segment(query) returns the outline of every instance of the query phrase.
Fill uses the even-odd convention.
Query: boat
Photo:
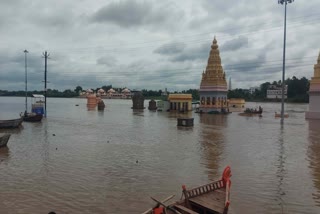
[[[227,214],[229,209],[230,204],[231,170],[230,166],[227,166],[224,170],[221,179],[209,183],[192,189],[187,189],[185,185],[182,186],[182,199],[176,202],[169,205],[165,205],[165,202],[174,197],[170,196],[165,199],[161,201],[152,197],[150,198],[157,203],[154,207],[147,210],[142,214],[180,214],[184,213],[191,214],[198,214],[202,213],[211,214]]]
[[[18,128],[21,124],[23,120],[23,117],[20,117],[20,118],[9,120],[0,120],[0,128]]]
[[[281,113],[279,113],[275,112],[275,118],[281,118]],[[289,116],[289,114],[285,113],[284,114],[284,118],[288,118]]]
[[[25,111],[25,113],[20,116],[22,116],[24,121],[29,122],[40,122],[42,120],[43,116],[42,114],[37,114],[32,112],[30,113],[26,113]]]
[[[4,147],[7,146],[7,143],[11,135],[9,134],[0,134],[0,147]]]
[[[261,106],[259,106],[259,110],[246,108],[244,112],[238,114],[241,116],[257,116],[262,117],[263,108],[262,110]]]

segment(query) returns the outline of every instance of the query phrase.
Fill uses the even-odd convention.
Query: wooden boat
[[[22,115],[20,116],[22,116],[24,121],[29,122],[40,122],[42,120],[43,116],[42,114],[30,113],[26,113],[26,112]]]
[[[259,110],[254,109],[250,109],[248,108],[243,112],[238,114],[241,116],[257,116],[262,117],[262,114],[263,110],[259,105]]]
[[[7,143],[11,135],[9,134],[0,134],[0,147],[4,147],[7,146]]]
[[[0,128],[18,128],[21,124],[23,120],[23,118],[21,117],[17,119],[7,120],[0,120]]]
[[[281,118],[281,113],[279,113],[275,112],[275,118]],[[289,116],[286,112],[284,115],[284,118],[288,118]]]
[[[33,94],[32,95],[32,101],[31,108],[31,112],[27,112],[27,95],[26,98],[25,104],[26,108],[25,112],[20,114],[21,117],[23,117],[23,120],[27,122],[41,122],[44,112],[44,107],[43,102],[44,97],[43,95]]]
[[[208,184],[191,189],[187,189],[185,185],[182,186],[183,199],[172,204],[167,206],[164,203],[172,198],[173,196],[168,197],[162,201],[160,201],[152,197],[150,198],[156,202],[157,202],[156,206],[144,212],[143,214],[185,214],[183,213],[192,214],[203,214],[201,213],[210,214],[227,214],[229,209],[230,201],[230,189],[231,183],[230,179],[231,175],[231,169],[228,165],[224,170],[222,177],[220,180],[209,183]]]

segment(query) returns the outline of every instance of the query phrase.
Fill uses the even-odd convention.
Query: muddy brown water
[[[194,117],[194,128],[177,128],[177,114],[164,112],[132,111],[132,100],[105,100],[106,107],[103,112],[86,110],[86,99],[68,99],[48,98],[48,117],[40,123],[23,123],[23,127],[17,130],[9,130],[12,134],[7,148],[0,148],[0,214],[35,213],[47,213],[52,210],[59,214],[68,213],[141,213],[154,204],[150,196],[160,199],[175,194],[176,201],[181,197],[181,184],[191,187],[197,186],[219,178],[225,165],[230,165],[232,169],[231,204],[232,213],[320,213],[320,121],[309,121],[304,119],[304,113],[309,107],[305,104],[286,104],[286,111],[289,115],[281,129],[280,120],[274,118],[274,111],[280,111],[280,103],[247,103],[247,107],[257,107],[261,105],[264,109],[263,117],[241,117],[236,112],[226,116],[216,115],[200,115],[193,113],[184,116]],[[16,118],[24,109],[24,98],[0,97],[0,119]]]

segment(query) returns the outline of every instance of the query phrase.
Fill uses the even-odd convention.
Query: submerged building
[[[227,97],[227,91],[228,93],[226,78],[221,64],[221,60],[216,38],[214,38],[211,48],[210,54],[208,60],[207,66],[205,71],[203,71],[202,76],[199,93],[200,97],[200,101],[199,112],[217,112],[226,111],[228,106]]]
[[[320,119],[320,52],[319,54],[317,64],[314,65],[314,77],[312,77],[310,81],[309,96],[309,111],[306,112],[305,117],[308,119]]]
[[[192,95],[190,94],[170,94],[169,93],[168,100],[170,104],[170,108],[169,106],[170,111],[177,111],[182,112],[191,111],[192,109]]]

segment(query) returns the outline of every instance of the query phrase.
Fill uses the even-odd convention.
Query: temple
[[[200,102],[199,111],[204,113],[217,112],[222,112],[226,111],[228,107],[227,98],[227,84],[226,80],[225,73],[222,68],[220,54],[215,36],[212,44],[207,66],[205,71],[203,71],[202,76],[199,93],[200,95]]]
[[[310,81],[309,96],[309,111],[307,111],[305,117],[308,119],[320,119],[320,52],[319,54],[317,64],[314,65],[314,77],[312,77]]]

